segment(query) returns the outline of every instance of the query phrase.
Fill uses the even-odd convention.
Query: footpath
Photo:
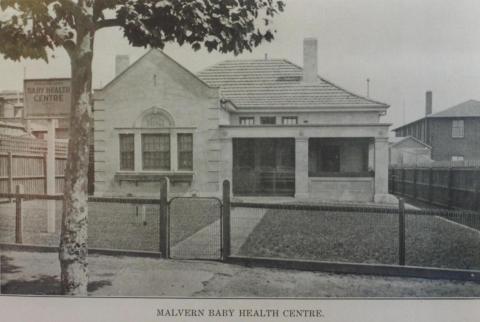
[[[171,297],[347,297],[480,297],[480,283],[422,279],[351,275],[346,275],[239,266],[210,261],[170,260],[148,258],[90,255],[89,260],[90,282],[88,288],[90,296],[148,296]],[[2,251],[0,277],[2,294],[58,295],[60,291],[59,275],[60,271],[57,253],[48,253],[13,251]]]

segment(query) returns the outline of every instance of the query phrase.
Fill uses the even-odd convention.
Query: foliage
[[[125,36],[133,46],[149,46],[162,49],[167,42],[176,42],[180,45],[189,44],[195,51],[205,46],[209,51],[232,52],[238,54],[245,50],[250,51],[264,40],[268,41],[272,40],[274,31],[270,29],[272,17],[283,10],[285,2],[277,0],[95,0],[0,0],[0,51],[7,58],[15,60],[27,58],[48,60],[48,49],[64,46],[67,50],[78,44],[79,38],[77,34],[80,28],[93,32],[102,28],[116,26],[121,27]]]

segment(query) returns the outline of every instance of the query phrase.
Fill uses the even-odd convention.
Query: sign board
[[[71,101],[71,79],[31,79],[24,81],[24,114],[26,119],[56,119],[68,117],[70,113]]]

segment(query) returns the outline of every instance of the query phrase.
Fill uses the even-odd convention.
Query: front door
[[[267,139],[233,139],[233,191],[235,195],[278,196],[293,196],[295,192],[295,139],[285,138]]]

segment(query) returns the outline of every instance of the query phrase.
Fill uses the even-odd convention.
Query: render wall
[[[188,194],[194,192],[215,193],[219,191],[218,166],[220,155],[217,135],[219,119],[219,103],[218,90],[207,86],[166,56],[157,51],[151,51],[105,88],[95,94],[94,121],[95,163],[95,195],[139,196],[150,195],[156,196],[159,192],[159,182],[119,182],[115,176],[120,173],[119,156],[119,133],[135,133],[135,145],[140,145],[139,135],[145,130],[137,126],[143,113],[153,108],[158,108],[170,115],[174,122],[174,128],[170,129],[172,135],[191,131],[193,135],[193,179],[191,183],[180,182],[171,184],[171,192],[177,194]],[[126,171],[133,174],[160,174],[171,175],[179,171],[143,171],[135,155],[135,171]],[[171,146],[171,153],[175,153],[176,148]]]
[[[255,113],[253,110],[252,113],[247,113],[246,111],[242,111],[242,113],[232,114],[230,121],[231,125],[240,125],[239,121],[240,117],[249,117],[253,116],[255,119],[255,124],[260,125],[260,118],[264,116],[276,116],[276,124],[282,124],[282,117],[287,116],[298,116],[298,124],[347,124],[370,123],[379,123],[379,112],[328,112],[319,110],[319,112],[285,112]]]

